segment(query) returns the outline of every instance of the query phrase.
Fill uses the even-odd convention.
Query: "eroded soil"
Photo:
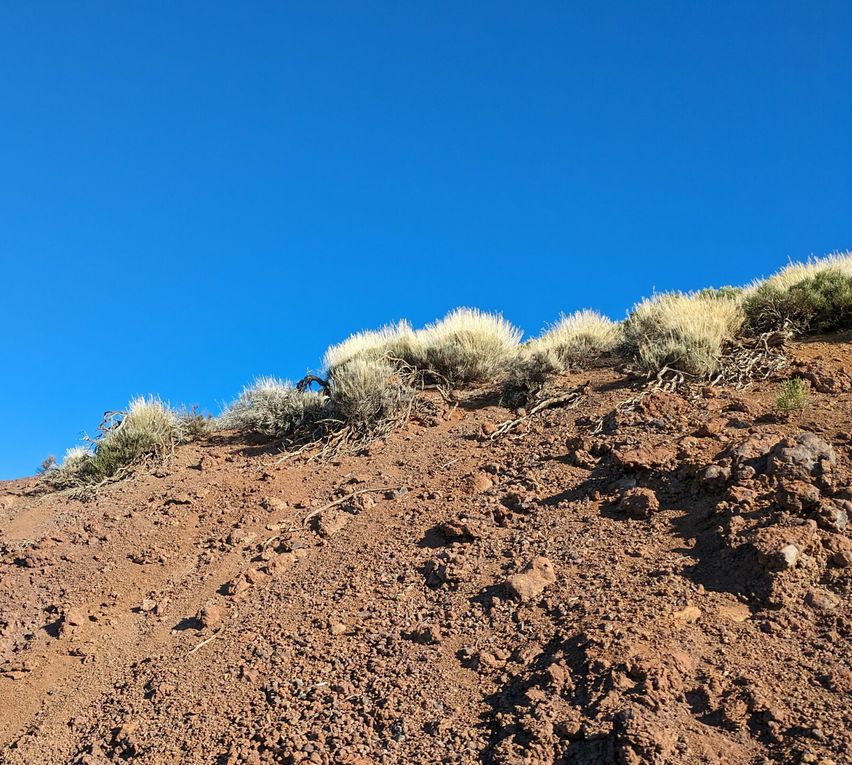
[[[435,398],[436,413],[355,455],[325,464],[224,436],[183,448],[163,467],[102,488],[94,500],[39,494],[34,480],[0,484],[0,761],[11,764],[136,762],[161,765],[289,763],[852,763],[852,652],[850,634],[852,475],[852,346],[845,336],[792,348],[798,371],[815,385],[805,412],[784,419],[775,413],[776,380],[740,391],[716,388],[658,391],[635,400],[642,384],[606,367],[562,379],[564,389],[592,382],[579,407],[547,409],[514,434],[492,441],[493,426],[513,416],[485,392],[470,392],[456,408]]]

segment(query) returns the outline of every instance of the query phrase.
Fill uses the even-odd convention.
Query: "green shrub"
[[[706,376],[716,372],[720,365],[724,344],[736,335],[743,323],[742,310],[738,301],[724,297],[679,293],[665,293],[643,301],[636,305],[624,324],[624,348],[646,372],[652,373],[670,367],[691,375]]]
[[[791,328],[799,334],[836,331],[852,327],[852,253],[844,253],[802,263],[791,264],[765,281],[754,283],[745,292],[743,306],[749,330],[755,333]]]
[[[786,414],[804,409],[808,398],[808,385],[806,381],[800,377],[794,377],[782,383],[780,392],[776,400],[777,409]]]

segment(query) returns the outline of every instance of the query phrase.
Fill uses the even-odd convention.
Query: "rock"
[[[462,543],[466,543],[473,542],[482,535],[468,523],[460,520],[448,520],[437,525],[436,529],[448,542],[453,543],[457,542]]]
[[[750,540],[758,555],[760,562],[769,570],[781,571],[790,569],[797,564],[802,552],[808,548],[812,541],[815,530],[815,524],[811,521],[806,523],[794,526],[770,526],[758,529],[750,533]]]
[[[795,468],[808,474],[816,474],[821,462],[825,461],[830,465],[836,464],[836,455],[831,445],[814,434],[805,432],[798,435],[793,439],[789,438],[784,439],[775,445],[769,455],[766,471],[770,474],[788,474],[790,468]]]
[[[828,542],[827,547],[829,554],[829,559],[832,564],[840,568],[845,568],[852,567],[852,541],[846,537],[837,535],[833,535]]]
[[[715,464],[711,464],[698,473],[698,481],[702,488],[712,492],[719,492],[724,489],[731,476],[731,472],[730,468]]]
[[[820,506],[815,516],[819,526],[827,530],[837,532],[841,532],[845,530],[848,524],[850,511],[852,511],[852,503],[847,500],[824,501]]]
[[[776,558],[781,568],[791,568],[795,565],[799,558],[799,550],[794,544],[788,544],[778,550]]]
[[[481,431],[484,436],[489,437],[494,434],[497,430],[497,426],[493,423],[489,421],[484,421],[481,425]]]
[[[782,480],[777,489],[776,500],[781,507],[791,512],[800,513],[817,505],[820,499],[820,490],[811,484],[797,480]]]
[[[64,612],[61,618],[59,626],[59,635],[67,635],[73,633],[76,629],[87,623],[88,619],[85,613],[80,609],[76,607],[71,607]]]
[[[341,636],[343,635],[352,634],[352,631],[349,626],[344,623],[335,621],[330,623],[329,628],[330,633],[334,636]]]
[[[238,597],[244,593],[249,589],[250,585],[244,576],[241,575],[226,583],[224,587],[224,590],[227,595],[234,597]]]
[[[727,424],[727,418],[716,417],[706,420],[696,431],[694,436],[702,438],[718,437],[722,435]]]
[[[340,531],[349,523],[353,516],[349,513],[333,508],[324,511],[314,518],[314,527],[319,536],[328,537]]]
[[[425,645],[435,645],[440,643],[442,639],[442,633],[439,627],[435,625],[424,625],[411,632],[410,636],[413,641]]]
[[[613,455],[618,463],[627,470],[650,470],[662,468],[673,464],[676,458],[675,448],[665,445],[652,446],[644,445],[632,449],[624,450],[614,450]]]
[[[852,390],[852,376],[841,370],[830,370],[818,363],[814,363],[800,371],[800,375],[809,381],[816,392],[835,395]]]
[[[520,572],[509,577],[506,583],[507,587],[511,594],[522,602],[527,602],[540,596],[548,586],[556,581],[556,575],[553,565],[546,557],[538,556]]]
[[[220,624],[225,614],[225,609],[219,605],[211,603],[202,607],[196,616],[196,621],[202,629],[212,629]]]
[[[683,623],[694,623],[703,615],[700,609],[694,606],[688,606],[681,610],[674,612],[673,616],[676,621]]]
[[[193,501],[193,497],[187,493],[179,493],[166,498],[164,501],[164,506],[175,505],[190,505]]]
[[[157,601],[150,598],[144,598],[139,608],[139,610],[144,613],[148,613],[152,612],[156,609],[158,604]]]
[[[264,497],[261,501],[261,506],[270,512],[275,512],[280,513],[289,509],[289,505],[286,501],[276,497]]]
[[[243,547],[249,545],[257,538],[257,534],[254,532],[248,531],[242,528],[236,528],[230,532],[227,538],[227,544],[236,547]]]
[[[484,492],[493,487],[493,481],[489,476],[483,473],[477,472],[466,476],[463,480],[463,489],[470,494],[479,494]]]
[[[805,603],[817,611],[826,612],[834,609],[840,604],[840,599],[835,595],[827,590],[817,589],[813,589],[808,592],[805,597]]]
[[[646,519],[659,509],[659,502],[654,491],[648,488],[642,487],[637,487],[626,491],[619,505],[620,509],[633,519]]]

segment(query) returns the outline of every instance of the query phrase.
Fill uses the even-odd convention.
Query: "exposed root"
[[[723,358],[721,371],[709,381],[711,385],[726,385],[740,389],[747,388],[753,381],[764,381],[777,374],[788,365],[789,360],[783,346],[789,337],[789,332],[768,332],[753,338],[743,338],[730,346]]]
[[[394,491],[397,487],[386,486],[384,487],[368,488],[357,490],[324,505],[306,515],[302,522],[305,527],[310,520],[323,512],[327,510],[345,503],[350,500],[364,494],[387,491]]]
[[[505,435],[522,423],[528,420],[536,414],[546,409],[562,406],[569,408],[575,408],[584,397],[591,382],[588,381],[564,394],[546,398],[536,404],[527,412],[516,418],[502,422],[490,436],[492,441]]]

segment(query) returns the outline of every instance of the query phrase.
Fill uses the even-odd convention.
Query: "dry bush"
[[[68,450],[61,464],[54,470],[49,471],[45,476],[49,484],[56,488],[76,487],[100,482],[116,476],[149,458],[162,458],[170,454],[174,447],[183,440],[179,418],[168,406],[158,399],[140,397],[131,401],[127,411],[121,414],[121,419],[108,426],[103,426],[103,435],[94,441],[92,447],[78,446]]]
[[[150,457],[162,458],[170,453],[177,444],[181,442],[180,423],[175,413],[159,399],[139,397],[130,402],[128,410],[119,423],[106,431],[102,438],[96,441],[92,464],[94,472],[100,479],[112,477],[122,470]]]
[[[646,372],[653,373],[668,367],[692,375],[707,376],[719,369],[724,344],[735,337],[744,320],[739,300],[723,296],[677,293],[659,294],[636,305],[624,324],[624,350],[635,358]]]
[[[328,398],[323,394],[312,391],[299,391],[288,382],[271,377],[263,377],[247,388],[240,395],[217,420],[216,427],[222,430],[241,430],[276,439],[291,436],[304,429],[313,429],[314,424],[326,414]]]
[[[525,344],[521,349],[526,353],[552,353],[564,370],[573,367],[583,367],[596,356],[613,350],[619,342],[620,336],[619,325],[600,313],[592,310],[581,310],[570,315],[561,317],[559,321],[541,336]]]
[[[414,390],[402,377],[398,367],[385,360],[373,360],[357,357],[333,368],[330,374],[328,388],[333,414],[344,423],[365,434],[386,428],[391,423],[399,419],[407,408],[414,395]]]
[[[415,341],[415,334],[408,322],[403,320],[395,324],[386,326],[378,330],[369,330],[356,333],[340,343],[329,348],[324,355],[323,363],[326,370],[330,371],[355,358],[370,360],[378,360],[390,357],[408,359],[412,354],[412,346]]]
[[[764,281],[752,283],[745,291],[743,303],[749,329],[756,333],[789,328],[799,333],[828,332],[852,327],[852,252],[833,254],[821,259],[813,259],[805,263],[792,263]]]
[[[573,369],[583,369],[601,354],[614,350],[619,343],[621,330],[619,325],[596,311],[583,310],[563,317],[542,335],[520,346],[513,360],[503,390],[503,400],[511,406],[523,406],[539,391],[552,376]]]
[[[417,332],[410,357],[406,360],[418,369],[436,373],[454,385],[484,381],[506,371],[517,350],[522,333],[499,315],[487,313],[468,308],[460,308],[451,312],[444,318]]]

